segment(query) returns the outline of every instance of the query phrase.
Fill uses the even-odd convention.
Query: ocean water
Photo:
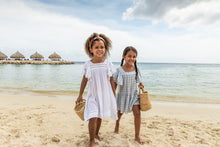
[[[220,104],[220,64],[179,64],[169,63],[165,64],[155,63],[139,63],[138,66],[141,71],[145,88],[149,93],[152,99],[156,100],[169,101],[173,101],[204,103],[216,103]],[[79,90],[82,77],[81,73],[83,68],[83,63],[76,63],[77,64],[67,65],[32,65],[28,64],[22,65],[8,64],[4,65],[0,65],[0,92],[14,92],[15,94],[19,92],[25,93],[40,93],[44,95],[50,94],[59,95],[72,95],[77,96]],[[119,67],[119,63],[113,63],[115,68]]]

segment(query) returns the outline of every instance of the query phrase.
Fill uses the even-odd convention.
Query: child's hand
[[[142,82],[140,83],[138,84],[140,85],[138,85],[140,89],[144,89],[144,86]]]
[[[79,96],[76,101],[76,104],[79,102],[83,101],[82,96]]]

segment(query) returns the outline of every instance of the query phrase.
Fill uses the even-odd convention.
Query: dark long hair
[[[124,61],[124,56],[126,56],[128,51],[132,51],[136,53],[136,57],[138,55],[137,51],[134,47],[130,46],[129,46],[125,48],[123,52],[121,63],[121,67],[123,65]],[[136,75],[135,78],[137,81],[138,71],[137,66],[137,62],[136,59],[134,63]]]

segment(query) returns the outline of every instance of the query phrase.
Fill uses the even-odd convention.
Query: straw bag
[[[144,91],[143,87],[141,90],[139,87],[139,93],[140,101],[140,105],[141,111],[146,111],[152,108],[151,102],[150,101],[149,96],[147,91]],[[142,90],[142,94],[141,92]]]
[[[75,113],[78,115],[81,120],[84,120],[84,112],[86,100],[84,98],[83,101],[81,101],[77,103],[76,104],[74,108]]]

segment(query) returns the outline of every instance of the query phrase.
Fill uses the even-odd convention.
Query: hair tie
[[[105,41],[102,37],[98,36],[96,37],[94,37],[93,40],[94,41],[98,39],[101,39],[104,43]]]

